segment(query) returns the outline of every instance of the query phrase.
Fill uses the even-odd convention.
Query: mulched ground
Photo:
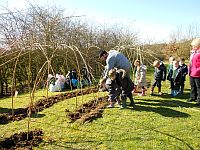
[[[6,138],[0,141],[0,149],[3,150],[9,150],[18,149],[23,150],[21,149],[26,150],[31,150],[33,146],[35,147],[39,145],[43,140],[43,131],[41,130],[36,130],[32,131],[28,132],[30,133],[24,132],[20,132],[19,134],[15,134],[8,138]]]
[[[69,119],[70,117],[71,122],[73,122],[77,121],[83,123],[87,121],[87,122],[91,122],[96,119],[102,117],[102,114],[105,108],[108,104],[108,96],[104,97],[102,97],[97,100],[94,100],[84,104],[78,109],[73,112],[70,112],[70,111],[66,109],[67,115],[66,115]]]
[[[81,91],[62,94],[57,95],[47,98],[49,99],[45,98],[41,99],[34,103],[32,108],[31,110],[32,114],[39,112],[45,109],[50,107],[56,103],[73,97],[92,93],[97,92],[98,92],[98,89],[96,88],[91,88],[89,89],[85,89]],[[14,116],[12,116],[12,113],[6,113],[0,114],[0,124],[6,124],[12,121],[18,121],[23,119],[27,117],[28,115],[29,106],[25,108],[20,108],[15,110],[14,112]]]

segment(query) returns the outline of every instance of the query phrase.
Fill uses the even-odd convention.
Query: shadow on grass
[[[60,141],[52,140],[54,141],[47,141],[43,144],[46,145],[54,145],[60,148],[60,149],[64,149],[62,148],[69,150],[88,150],[83,148],[76,149],[78,148],[69,147],[68,144],[69,142],[64,142],[64,143]],[[71,145],[72,144],[76,143],[76,144],[79,142],[70,142]]]
[[[77,145],[79,143],[84,143],[88,145],[88,144],[92,143],[96,143],[96,147],[102,144],[104,144],[104,142],[119,142],[136,141],[141,141],[141,138],[139,137],[128,137],[126,138],[120,139],[120,138],[118,139],[110,138],[98,140],[99,139],[94,139],[94,138],[90,140],[91,139],[87,140],[83,139],[79,141],[67,141],[62,144],[61,143],[60,141],[55,141],[57,142],[52,144],[55,145],[61,148],[65,148],[71,150],[87,150],[83,148],[78,149],[66,146],[69,144],[72,145]],[[164,135],[170,137],[168,138],[172,138],[181,142],[185,145],[186,145],[188,149],[193,150],[195,149],[186,141],[173,135],[160,131],[153,129],[149,129],[148,127],[148,130],[152,130],[153,131]],[[129,132],[131,132],[130,130]]]
[[[190,115],[186,113],[185,113],[175,110],[168,108],[163,107],[159,107],[153,108],[155,107],[143,106],[137,105],[132,109],[136,111],[141,111],[154,112],[166,117],[173,117],[173,118],[177,117],[181,117],[185,118],[190,117]]]
[[[148,99],[150,100],[140,99],[136,99],[140,101],[136,103],[142,105],[155,106],[159,106],[174,107],[183,107],[187,108],[196,107],[196,105],[192,103],[185,102],[178,100],[154,100]]]
[[[12,114],[12,109],[10,108],[4,108],[0,107],[0,114],[6,113],[7,114]],[[18,112],[19,111],[23,111],[25,109],[23,108],[16,108],[18,109],[13,109],[15,113],[17,111]]]
[[[139,111],[145,111],[158,113],[163,116],[168,117],[182,117],[187,118],[185,117],[190,117],[190,115],[186,113],[169,108],[165,108],[168,107],[183,107],[187,108],[196,107],[195,104],[190,103],[181,101],[179,100],[156,100],[148,99],[150,100],[144,99],[139,99],[139,101],[136,101],[136,108],[135,106],[134,110]],[[158,106],[156,107],[150,107],[152,106]]]
[[[33,114],[32,113],[31,118],[41,118],[47,115],[43,114]]]
[[[183,99],[187,100],[190,96],[190,93],[186,93],[175,96],[173,96],[170,94],[164,93],[164,94],[160,96],[163,98],[170,98],[179,99]]]

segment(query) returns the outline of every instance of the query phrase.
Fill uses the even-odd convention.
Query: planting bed
[[[33,114],[43,110],[50,107],[56,103],[64,100],[67,99],[77,96],[88,94],[95,92],[98,92],[98,89],[96,88],[92,88],[88,89],[85,89],[81,91],[76,92],[72,92],[63,94],[56,95],[48,98],[38,100],[38,101],[34,103],[32,108],[31,109],[31,113]],[[13,117],[10,111],[10,113],[6,113],[0,114],[0,124],[6,124],[10,122],[11,121],[18,121],[23,119],[28,116],[28,113],[29,107],[24,107],[26,108],[20,108],[15,110],[14,112],[14,116]]]
[[[8,138],[6,138],[0,141],[0,149],[4,150],[13,149],[24,149],[28,150],[32,149],[33,146],[38,146],[43,140],[43,136],[42,138],[43,133],[42,130],[35,130],[33,131],[28,132],[30,133],[24,132],[22,132],[18,134],[15,134]]]
[[[75,110],[75,112],[70,112],[70,111],[66,109],[67,114],[67,118],[68,116],[72,122],[79,121],[77,122],[81,122],[83,123],[87,121],[90,122],[97,118],[98,118],[102,117],[103,109],[104,111],[105,107],[108,103],[107,98],[108,100],[108,96],[100,98],[98,100],[94,100],[89,102],[82,105],[79,109]]]

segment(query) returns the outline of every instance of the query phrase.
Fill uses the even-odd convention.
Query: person
[[[99,57],[101,60],[106,62],[106,65],[104,71],[104,77],[102,78],[107,78],[108,73],[110,70],[115,68],[120,69],[124,69],[126,71],[126,75],[130,77],[130,74],[131,64],[126,56],[125,56],[121,53],[115,50],[109,50],[111,51],[107,52],[106,51],[101,49],[99,52]]]
[[[169,63],[167,69],[168,74],[169,72],[169,70],[173,70],[173,61],[175,61],[175,57],[174,56],[170,56],[169,59]],[[171,82],[170,81],[169,87],[168,87],[170,91],[169,94],[171,94],[171,84],[170,86]]]
[[[173,96],[175,96],[179,94],[180,92],[180,88],[182,77],[182,70],[180,66],[179,67],[179,62],[180,61],[177,60],[173,61],[173,65],[171,69],[170,68],[168,74],[167,78],[170,82],[171,94]]]
[[[175,57],[174,56],[170,56],[169,58],[169,62],[168,69],[169,70],[173,68],[173,61],[175,61]]]
[[[190,84],[191,88],[190,99],[188,100],[189,102],[197,100],[197,106],[200,106],[200,38],[195,38],[197,39],[194,39],[191,43],[192,48],[190,58],[189,68]]]
[[[108,81],[106,85],[108,85],[109,97],[110,104],[109,107],[114,107],[114,99],[117,99],[117,97],[121,96],[122,104],[121,108],[126,108],[126,102],[127,96],[130,100],[130,104],[133,108],[135,104],[134,103],[132,92],[133,88],[134,88],[134,84],[130,78],[130,77],[126,75],[126,71],[122,69],[118,69],[114,68],[115,69],[111,69],[108,73],[108,79],[105,81]],[[110,81],[112,82],[109,82]]]
[[[70,88],[73,88],[71,89],[76,88],[77,88],[78,84],[78,77],[77,72],[75,67],[74,69],[73,69],[69,71],[68,72],[66,76],[67,82],[69,83],[66,83],[70,85]]]
[[[182,75],[180,89],[180,94],[183,94],[184,88],[185,86],[186,76],[188,73],[188,68],[186,64],[185,63],[185,59],[184,58],[180,58],[179,60],[179,64],[182,71]]]
[[[88,68],[84,67],[81,69],[81,74],[83,78],[82,83],[84,80],[84,85],[83,83],[84,87],[86,85],[90,86],[92,83],[92,78],[90,72],[86,69]]]
[[[160,61],[156,60],[153,62],[153,66],[155,67],[154,75],[154,79],[153,83],[151,87],[150,95],[153,95],[154,93],[154,89],[156,85],[158,87],[158,91],[159,95],[162,95],[161,88],[162,84],[161,86],[161,82],[165,80],[166,76],[165,73],[167,72],[163,69],[165,68],[160,65]]]
[[[160,67],[162,71],[163,69],[163,74],[162,81],[165,81],[166,79],[167,72],[167,68],[162,60],[161,62],[160,60]]]
[[[116,101],[117,102],[119,101],[118,97],[119,98],[121,91],[120,92],[120,87],[116,82],[116,80],[112,80],[112,79],[108,77],[109,78],[103,78],[99,80],[101,80],[99,84],[100,89],[98,90],[101,91],[107,91],[109,92],[108,97],[109,95],[108,102],[109,100],[109,105],[106,107],[111,108],[115,107],[114,106],[114,102]]]
[[[145,94],[146,77],[146,68],[147,70],[146,66],[142,65],[141,64],[139,60],[137,58],[134,63],[135,68],[136,66],[135,81],[135,87],[133,92],[137,91],[137,88],[140,87],[142,88],[142,94],[141,92],[140,96],[144,96]]]

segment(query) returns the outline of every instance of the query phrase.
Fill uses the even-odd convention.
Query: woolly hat
[[[199,48],[200,46],[200,38],[198,38],[194,39],[191,43],[191,45],[197,48]]]

